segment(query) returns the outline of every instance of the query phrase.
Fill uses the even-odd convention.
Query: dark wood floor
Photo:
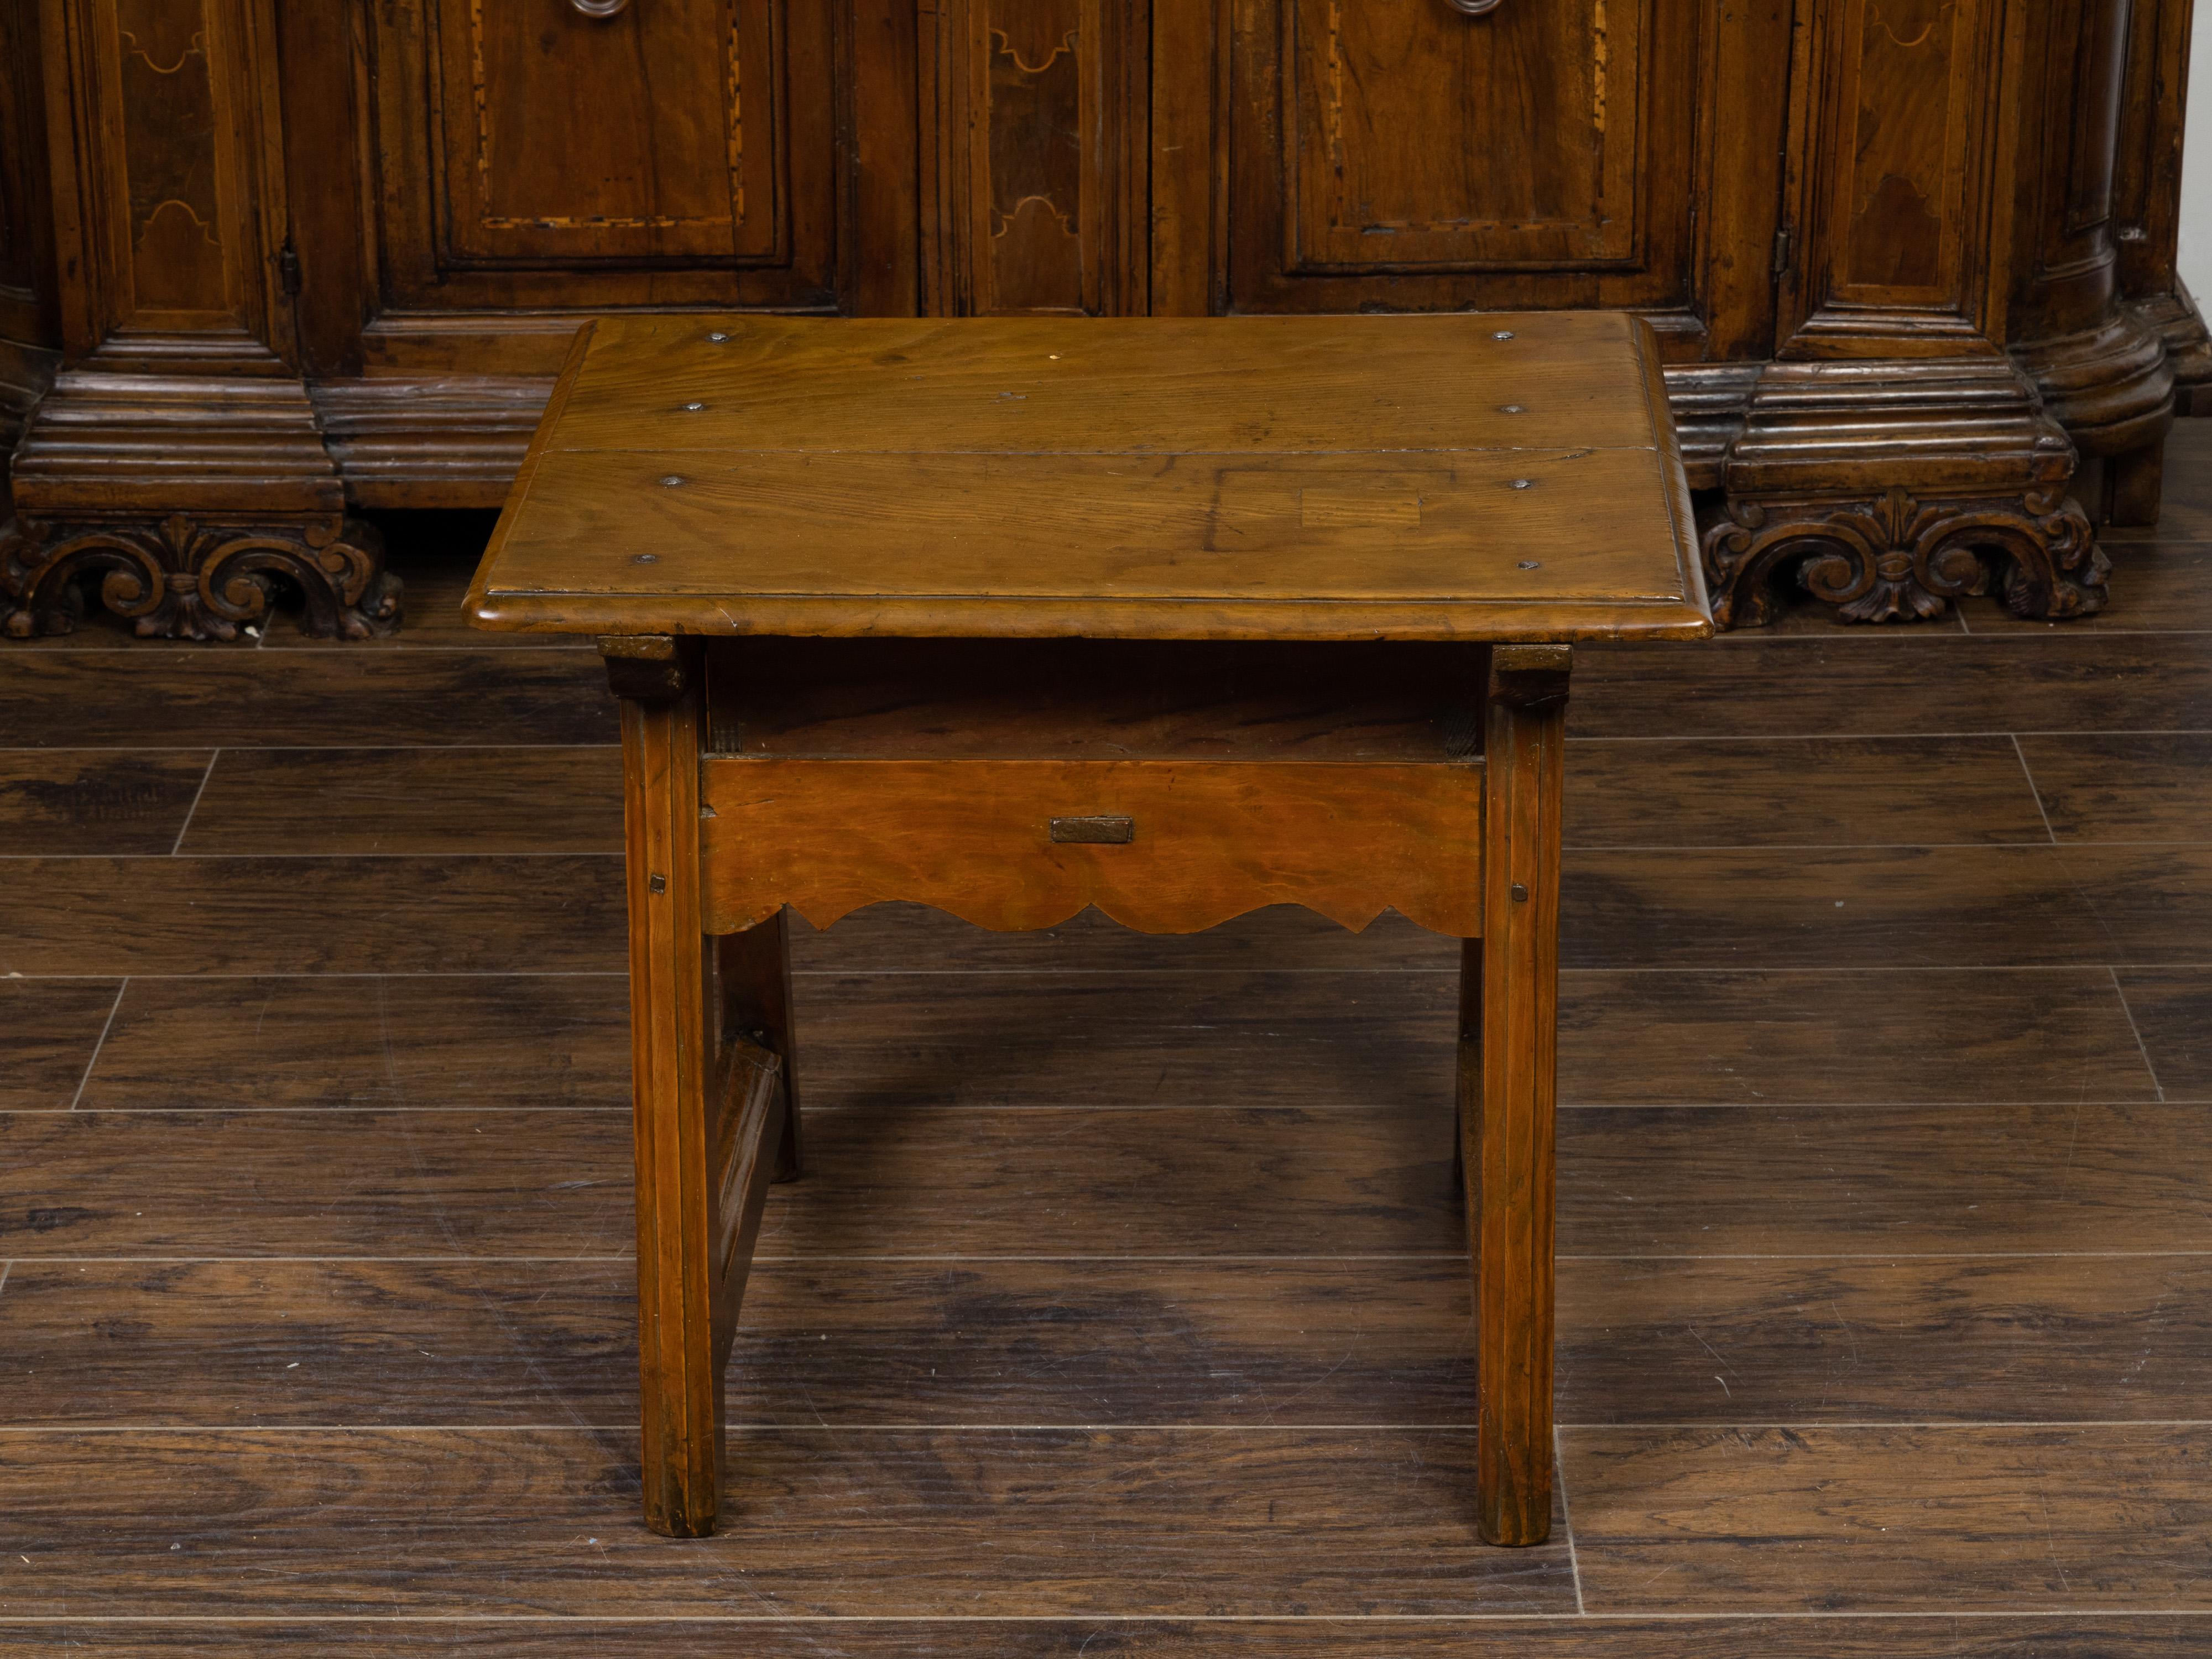
[[[732,1375],[734,1520],[712,1541],[664,1542],[637,1521],[617,754],[595,655],[468,635],[457,621],[465,550],[411,547],[409,629],[380,645],[140,646],[106,629],[0,652],[0,1652],[855,1656],[1524,1654],[1550,1659],[2212,1654],[2212,421],[2177,434],[2174,499],[2160,536],[2117,546],[2113,606],[2084,625],[2022,625],[1985,600],[1936,626],[1845,631],[1813,617],[1711,645],[1587,653],[1574,702],[1562,1050],[1560,1516],[1548,1547],[1486,1550],[1473,1527],[1468,1303],[1448,1143],[1453,946],[1387,920],[1361,938],[1273,912],[1189,939],[1144,939],[1099,924],[1001,938],[908,910],[874,911],[801,941],[809,1175],[774,1194]]]

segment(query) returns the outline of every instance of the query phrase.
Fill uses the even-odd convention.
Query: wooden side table
[[[645,1512],[664,1534],[704,1534],[720,1511],[720,1382],[769,1181],[800,1164],[785,908],[823,926],[868,902],[918,900],[998,930],[1051,927],[1091,905],[1141,931],[1194,932],[1265,904],[1301,903],[1356,929],[1388,907],[1464,943],[1459,1101],[1478,1331],[1479,1522],[1495,1543],[1540,1542],[1551,1522],[1555,968],[1564,720],[1575,641],[1709,634],[1686,495],[1650,334],[1618,314],[1370,318],[896,320],[635,317],[581,331],[469,599],[481,626],[597,634],[623,713],[630,921]]]

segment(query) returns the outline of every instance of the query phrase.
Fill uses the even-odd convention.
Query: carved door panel
[[[1502,0],[1482,10],[1477,0],[1237,0],[1231,96],[1231,303],[1239,308],[1329,310],[1379,307],[1691,307],[1698,106],[1719,83],[1699,74],[1700,35],[1717,24],[1711,0]]]
[[[378,104],[384,184],[386,299],[404,307],[824,302],[829,299],[834,112],[827,9],[817,0],[378,0]]]
[[[1986,228],[1995,130],[1987,91],[2000,82],[2002,42],[1997,0],[1844,0],[1820,9],[1801,47],[1814,60],[1801,77],[1794,152],[1803,156],[1793,216],[1802,232],[1804,256],[1792,263],[1784,286],[1784,356],[1885,355],[1905,341],[1987,351]],[[2111,173],[2108,161],[2096,170],[2100,192]],[[2061,143],[2073,131],[2069,122],[2054,129]]]
[[[922,157],[923,192],[933,238],[926,281],[929,309],[945,314],[1121,314],[1146,309],[1143,179],[1143,50],[1147,0],[939,0],[922,43],[922,77],[933,90],[932,142]]]

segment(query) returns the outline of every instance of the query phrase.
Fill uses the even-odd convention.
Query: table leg
[[[698,775],[702,719],[696,678],[675,658],[658,682],[610,652],[609,670],[619,693],[624,766],[641,1397],[641,1469],[645,1517],[655,1531],[678,1537],[710,1534],[718,1508],[721,1429],[710,1255],[719,1195],[712,1189],[714,1030],[709,1019],[707,942],[701,931]],[[674,641],[620,641],[642,648]]]
[[[1485,937],[1464,946],[1459,1093],[1477,1333],[1479,1527],[1490,1543],[1538,1544],[1548,1537],[1552,1512],[1557,937],[1564,719],[1571,653],[1564,645],[1495,647],[1486,713]]]

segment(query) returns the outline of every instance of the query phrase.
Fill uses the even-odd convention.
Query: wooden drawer
[[[818,927],[873,902],[907,901],[931,905],[993,930],[1032,929],[1059,924],[1091,905],[1127,926],[1153,933],[1193,933],[1268,904],[1300,904],[1358,930],[1389,907],[1437,933],[1466,937],[1481,933],[1481,827],[1485,773],[1480,758],[1445,763],[1038,760],[826,760],[717,757],[702,762],[702,866],[709,932],[741,930],[788,903]]]

